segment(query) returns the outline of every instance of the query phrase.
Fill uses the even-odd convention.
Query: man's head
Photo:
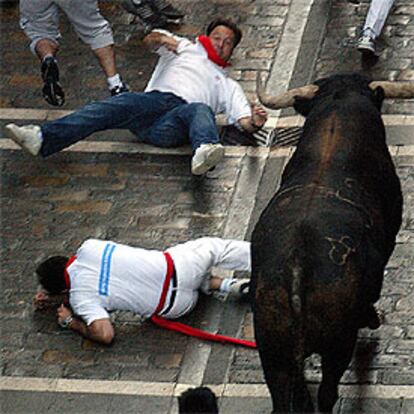
[[[228,19],[223,19],[219,18],[212,21],[208,26],[206,30],[206,35],[210,38],[211,42],[217,53],[223,60],[228,61],[230,58],[234,49],[240,41],[242,36],[242,32],[235,23]]]
[[[65,283],[64,274],[66,263],[68,262],[68,258],[63,256],[54,256],[44,261],[37,267],[36,272],[38,277],[38,281],[42,286],[48,292],[52,294],[57,294],[63,292],[67,288]]]
[[[180,414],[192,414],[199,413],[214,414],[218,412],[217,398],[210,388],[206,387],[198,387],[196,388],[190,388],[184,392],[178,397],[179,411]]]

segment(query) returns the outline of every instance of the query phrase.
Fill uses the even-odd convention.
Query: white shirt
[[[67,269],[71,282],[69,301],[75,314],[82,318],[88,326],[95,320],[109,317],[108,311],[117,310],[125,310],[137,313],[144,317],[149,317],[154,313],[159,301],[167,270],[167,264],[163,252],[127,246],[115,242],[90,239],[84,242],[77,251],[76,259]],[[176,318],[188,312],[195,306],[198,296],[198,290],[204,282],[208,281],[208,273],[213,266],[233,270],[250,270],[250,242],[230,240],[211,237],[203,237],[167,249],[173,259],[177,277],[176,296],[171,309],[164,316],[168,318]],[[173,284],[170,284],[167,292],[165,309],[170,303],[173,292]]]
[[[80,316],[88,326],[95,320],[109,317],[108,311],[117,310],[125,310],[132,311],[146,317],[151,316],[158,304],[167,269],[166,260],[162,252],[132,247],[113,242],[90,239],[84,242],[78,250],[76,260],[67,268],[70,279],[70,304],[75,314]]]
[[[163,46],[156,51],[160,57],[152,76],[145,90],[147,92],[155,90],[162,92],[170,92],[182,98],[189,103],[205,103],[212,109],[215,114],[225,114],[230,124],[236,123],[241,118],[251,116],[251,108],[240,85],[228,76],[224,69],[212,62],[208,57],[206,50],[198,41],[194,43],[187,39],[172,34],[164,30],[153,30],[172,37],[178,41],[177,53],[173,53]]]

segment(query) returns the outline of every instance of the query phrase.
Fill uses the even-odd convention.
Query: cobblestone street
[[[209,385],[219,397],[221,414],[271,413],[271,403],[257,351],[203,342],[161,329],[129,313],[117,312],[113,315],[117,336],[111,348],[97,345],[57,326],[54,312],[33,312],[32,298],[38,287],[33,268],[44,258],[57,254],[71,255],[85,238],[110,239],[131,245],[157,249],[205,235],[248,240],[261,211],[277,189],[283,168],[295,147],[226,147],[225,161],[204,177],[193,177],[190,172],[191,148],[162,149],[135,143],[132,133],[116,130],[101,132],[46,160],[32,158],[4,137],[3,126],[12,121],[21,124],[37,123],[63,115],[42,100],[39,61],[29,52],[27,39],[18,26],[18,1],[0,1],[1,46],[0,89],[1,229],[1,368],[2,413],[177,413],[176,396],[192,385]],[[326,0],[172,0],[173,4],[187,13],[183,26],[173,28],[178,34],[193,37],[201,33],[208,22],[218,15],[234,17],[245,33],[235,53],[230,74],[239,81],[252,102],[256,100],[255,81],[258,70],[266,74],[270,91],[282,91],[337,72],[357,71],[369,74],[375,79],[414,81],[414,5],[412,0],[396,0],[380,41],[381,54],[375,65],[367,65],[356,50],[356,42],[370,1]],[[361,330],[352,363],[341,380],[336,414],[367,413],[414,414],[414,100],[386,100],[383,109],[388,144],[401,181],[404,198],[403,222],[392,258],[387,266],[379,307],[385,314],[385,321],[377,331]],[[59,59],[62,84],[67,94],[63,112],[108,95],[104,77],[90,50],[79,41],[66,19],[62,16],[62,38]],[[135,92],[144,89],[157,58],[143,48],[144,25],[121,8],[117,1],[99,1],[101,10],[111,23],[116,37],[118,70]],[[253,340],[252,314],[248,305],[203,296],[193,312],[179,321],[210,331]],[[302,125],[291,109],[277,113],[273,110],[267,128],[290,128]],[[307,360],[306,379],[313,394],[321,378],[320,359],[315,355]]]

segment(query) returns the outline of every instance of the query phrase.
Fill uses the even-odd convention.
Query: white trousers
[[[173,259],[177,276],[177,284],[176,297],[173,306],[169,312],[164,316],[168,318],[176,318],[191,311],[197,302],[198,298],[198,291],[205,280],[210,277],[209,273],[212,267],[214,267],[236,271],[251,271],[250,242],[223,239],[211,237],[204,237],[175,246],[167,249]]]
[[[366,19],[363,30],[364,31],[369,29],[372,35],[376,38],[380,36],[382,30],[388,15],[393,5],[394,0],[372,0],[370,6]]]

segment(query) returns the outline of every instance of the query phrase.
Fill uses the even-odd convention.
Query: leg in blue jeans
[[[202,103],[192,103],[188,104],[183,104],[176,107],[161,117],[150,127],[140,133],[140,137],[147,143],[160,147],[178,147],[190,143],[194,152],[201,144],[214,143],[219,143],[219,136],[215,121],[214,114],[209,106]]]
[[[182,105],[185,101],[171,93],[163,93],[154,91],[146,93],[125,93],[100,101],[91,103],[65,117],[46,123],[41,126],[43,141],[40,153],[44,157],[59,151],[87,137],[95,132],[110,129],[129,129],[134,132],[150,127],[155,121],[178,105]]]

